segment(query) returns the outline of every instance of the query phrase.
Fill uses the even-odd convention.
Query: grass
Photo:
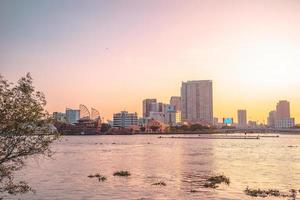
[[[88,178],[98,178],[99,183],[100,182],[103,182],[107,180],[107,178],[106,177],[102,175],[97,173],[98,174],[93,175],[89,175]]]
[[[113,176],[116,176],[127,177],[131,175],[130,172],[126,171],[118,171],[114,172]]]
[[[204,187],[209,188],[218,188],[218,185],[222,183],[226,183],[224,184],[229,185],[230,183],[230,179],[227,177],[223,175],[219,175],[217,176],[213,176],[207,179],[204,184]]]
[[[151,185],[160,186],[166,186],[167,184],[165,182],[161,181],[154,183]]]

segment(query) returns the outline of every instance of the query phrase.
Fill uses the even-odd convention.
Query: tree
[[[111,127],[108,123],[102,123],[101,126],[100,131],[101,133],[105,133],[109,131]]]
[[[140,129],[141,132],[145,132],[146,130],[147,129],[143,126],[141,126]]]
[[[153,126],[155,125],[151,126],[150,125],[150,129],[154,132],[156,132],[161,128],[158,126]]]
[[[24,165],[24,160],[30,156],[41,154],[51,156],[51,151],[49,146],[54,140],[58,138],[58,133],[50,126],[50,118],[48,114],[44,109],[46,102],[44,95],[40,92],[36,91],[32,84],[32,79],[29,73],[24,77],[23,77],[14,85],[6,80],[0,75],[0,192],[12,194],[25,193],[32,190],[28,184],[24,181],[18,182],[14,182],[14,172],[21,169]]]

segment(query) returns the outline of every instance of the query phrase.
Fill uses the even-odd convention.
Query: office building
[[[285,100],[282,100],[278,102],[276,106],[276,111],[272,111],[269,113],[268,122],[268,126],[274,128],[278,129],[285,128],[290,128],[295,126],[295,119],[290,117],[290,104],[289,102]]]
[[[156,112],[157,112],[157,100],[155,99],[147,99],[143,100],[143,117],[145,117],[143,118],[150,117],[150,113],[151,111]]]
[[[132,126],[137,126],[138,124],[138,118],[137,113],[129,113],[126,111],[122,111],[119,113],[115,113],[113,116],[113,127],[116,128],[128,128]]]
[[[156,120],[162,123],[166,122],[165,121],[165,113],[161,112],[151,111],[150,114],[149,118],[152,119]]]
[[[248,127],[247,126],[247,111],[245,110],[238,110],[237,114],[238,116],[238,126],[242,128]]]
[[[169,125],[171,126],[175,126],[178,122],[178,115],[179,111],[176,111],[175,106],[168,104],[165,105],[165,109],[164,113],[165,117],[164,123]]]
[[[284,100],[280,101],[279,101],[276,106],[276,117],[279,121],[279,119],[283,119],[290,118],[290,103],[288,101]]]
[[[181,88],[181,109],[182,113],[181,114],[183,122],[198,123],[205,125],[213,125],[213,95],[212,80],[200,80],[198,81],[191,81],[183,82]]]
[[[269,127],[274,128],[275,127],[276,115],[276,111],[270,111],[269,113],[268,120],[267,118],[268,123],[267,123]]]
[[[66,117],[67,123],[72,124],[78,123],[77,122],[80,118],[80,110],[78,109],[74,109],[66,108]]]
[[[295,126],[295,119],[293,118],[286,118],[282,119],[277,119],[275,122],[275,128],[278,129],[286,128],[290,128]]]
[[[172,96],[170,99],[170,105],[175,107],[173,108],[177,111],[181,111],[181,97],[176,96]]]

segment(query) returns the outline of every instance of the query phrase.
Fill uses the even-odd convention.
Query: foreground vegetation
[[[46,102],[44,95],[40,91],[35,91],[30,74],[28,74],[24,77],[23,77],[14,85],[6,80],[0,75],[0,193],[6,193],[15,195],[25,193],[34,190],[24,181],[20,181],[18,182],[14,180],[14,173],[19,170],[24,166],[24,162],[26,158],[36,155],[45,155],[50,156],[52,153],[49,147],[52,142],[58,138],[58,133],[51,126],[51,120],[48,114],[44,109]]]

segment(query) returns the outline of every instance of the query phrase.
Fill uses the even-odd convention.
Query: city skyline
[[[296,1],[239,1],[234,4],[227,4],[223,1],[165,1],[130,1],[124,2],[104,1],[74,2],[66,1],[58,2],[44,1],[29,1],[24,2],[8,1],[0,1],[0,35],[0,73],[8,80],[14,82],[29,71],[32,75],[37,89],[45,93],[48,104],[46,108],[49,112],[64,111],[66,107],[77,108],[79,104],[83,103],[90,107],[94,105],[105,119],[110,119],[114,113],[124,109],[141,114],[142,108],[140,103],[144,99],[153,97],[166,104],[171,96],[180,96],[180,86],[182,81],[195,80],[214,80],[214,116],[220,118],[224,116],[235,117],[237,109],[246,108],[248,120],[265,122],[269,112],[279,100],[288,100],[291,104],[291,114],[299,124],[300,114],[300,95],[298,91],[300,81],[297,76],[300,72],[300,47],[298,23],[300,19],[300,3]]]
[[[180,117],[180,123],[199,123],[209,125],[215,125],[215,123],[220,123],[220,119],[232,119],[232,122],[241,128],[244,128],[251,123],[257,123],[257,125],[267,125],[274,128],[276,119],[281,120],[291,119],[293,121],[291,127],[298,125],[295,118],[291,116],[290,102],[286,100],[280,100],[276,105],[276,109],[269,112],[267,117],[262,121],[248,119],[247,110],[245,109],[237,109],[236,116],[226,116],[218,117],[213,115],[213,108],[208,108],[208,110],[203,111],[202,109],[210,105],[213,101],[212,96],[208,97],[204,103],[198,111],[190,111],[195,112],[193,116],[197,114],[202,117],[193,120],[186,117],[182,116],[182,112],[187,114],[188,111],[182,111],[186,109],[182,105],[186,100],[179,103],[178,100],[183,98],[181,96],[171,96],[168,103],[164,102],[161,102],[155,98],[145,99],[141,102],[142,112],[140,113],[133,111],[129,111],[125,109],[115,112],[111,118],[106,118],[105,121],[112,121],[116,113],[129,112],[135,113],[136,116],[140,119],[156,119],[161,122],[165,123],[164,120],[157,119],[157,114],[161,115],[166,113],[169,108],[174,112],[179,111],[180,115],[175,117],[177,122]],[[212,80],[194,80],[192,81],[183,82],[182,81],[183,85],[192,84],[202,84],[201,92],[208,93],[208,94],[203,95],[207,97],[207,95],[212,92]],[[79,119],[80,111],[82,106],[86,109],[88,108],[84,105],[80,104],[79,109],[75,108],[77,107],[71,108],[66,107],[65,111],[66,116],[68,111],[78,111],[78,115],[77,120]],[[56,111],[53,114],[57,120],[61,118],[60,114],[64,114],[64,112]],[[91,111],[96,111],[100,120],[105,120],[95,108],[91,108]],[[204,121],[205,117],[208,117],[210,122],[208,123]],[[193,98],[193,95],[189,94],[189,98]],[[196,107],[198,103],[194,102]],[[291,123],[289,121],[282,123]],[[190,88],[195,87],[191,85]],[[194,96],[199,99],[199,94],[198,97]],[[272,118],[270,123],[270,117]],[[205,87],[210,86],[207,88]]]

